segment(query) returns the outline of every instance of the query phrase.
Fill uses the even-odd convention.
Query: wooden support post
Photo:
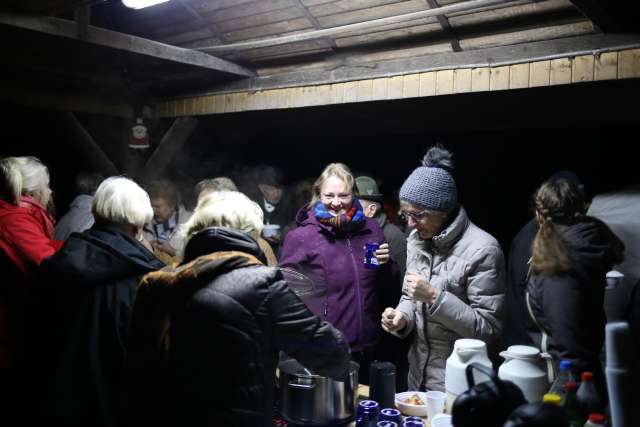
[[[148,159],[140,174],[140,179],[146,181],[158,178],[162,176],[172,159],[188,139],[197,125],[198,120],[192,117],[183,117],[175,120],[172,125],[166,133],[158,146]]]
[[[106,176],[118,175],[119,172],[117,168],[87,131],[74,114],[70,112],[59,113],[59,122],[69,130],[70,135],[69,142],[76,148],[75,153],[80,155],[75,160],[78,164],[82,163],[86,165],[84,169],[99,172]]]
[[[74,12],[74,19],[77,24],[77,36],[79,40],[86,41],[88,36],[88,30],[90,22],[90,17],[91,5],[85,5],[77,8]]]

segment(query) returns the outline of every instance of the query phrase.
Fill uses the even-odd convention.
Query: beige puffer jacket
[[[501,318],[505,293],[505,263],[503,253],[496,239],[472,223],[464,210],[461,206],[458,214],[452,223],[438,235],[427,241],[421,239],[415,230],[408,237],[407,271],[424,276],[434,286],[443,290],[433,305],[414,301],[408,297],[403,288],[403,295],[397,308],[403,313],[408,322],[408,327],[396,334],[403,339],[415,330],[412,345],[408,355],[410,367],[408,379],[409,390],[418,390],[422,384],[428,389],[444,391],[444,384],[446,360],[452,352],[455,340],[462,338],[474,338],[490,342],[498,339],[501,332]]]

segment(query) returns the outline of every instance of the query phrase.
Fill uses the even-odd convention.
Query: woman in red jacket
[[[62,242],[52,240],[54,228],[54,220],[46,209],[51,197],[52,192],[49,186],[49,173],[47,167],[35,157],[9,157],[0,160],[0,268],[2,275],[0,290],[0,368],[8,368],[16,365],[22,358],[22,346],[25,296],[37,268],[44,258],[48,257],[61,247]]]

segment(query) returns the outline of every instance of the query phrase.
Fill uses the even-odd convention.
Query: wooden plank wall
[[[338,83],[247,92],[203,95],[184,99],[161,101],[151,108],[151,117],[173,117],[216,114],[257,110],[290,108],[432,96],[483,91],[514,90],[535,87],[579,83],[602,80],[640,78],[640,49],[631,49],[598,54],[531,62],[497,67],[469,68],[436,71]]]

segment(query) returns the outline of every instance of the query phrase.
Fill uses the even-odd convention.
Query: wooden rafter
[[[444,33],[450,40],[451,47],[454,52],[458,52],[462,50],[460,44],[460,42],[456,33],[452,26],[450,24],[448,18],[444,15],[439,15],[436,17]],[[439,8],[440,6],[436,0],[426,0],[429,5],[430,9]]]
[[[194,17],[197,23],[211,31],[212,35],[217,38],[226,43],[229,41],[223,33],[217,30],[213,24],[209,22],[194,8],[185,0],[178,0],[178,2],[190,15]]]
[[[475,10],[488,7],[501,7],[507,4],[519,2],[519,0],[472,0],[464,2],[452,4],[433,9],[382,18],[335,27],[316,30],[285,36],[248,41],[222,45],[202,47],[197,50],[213,52],[233,52],[266,47],[279,46],[307,40],[311,40],[358,31],[367,30],[380,27],[385,25],[394,24],[441,15],[457,12]]]
[[[503,66],[595,52],[605,52],[613,50],[636,48],[640,47],[640,35],[609,35],[597,34],[553,40],[546,40],[507,46],[503,46],[474,50],[465,50],[461,52],[447,52],[376,62],[375,67],[368,66],[364,63],[354,63],[330,69],[317,69],[299,70],[230,82],[216,87],[215,93],[246,91],[259,91],[269,89],[285,88],[338,83],[364,79],[387,77],[420,72],[465,68]]]
[[[302,2],[302,0],[296,0],[297,5],[303,13],[306,18],[313,24],[314,29],[318,30],[322,28],[322,26],[317,19]],[[334,39],[330,37],[325,38],[328,42],[331,49],[335,51],[337,48],[337,46]]]
[[[203,68],[244,77],[255,76],[254,71],[238,64],[197,51],[165,44],[139,37],[91,26],[88,26],[86,42],[114,49]],[[11,26],[41,32],[55,36],[78,40],[78,27],[75,22],[63,19],[27,14],[0,13],[0,23]]]

